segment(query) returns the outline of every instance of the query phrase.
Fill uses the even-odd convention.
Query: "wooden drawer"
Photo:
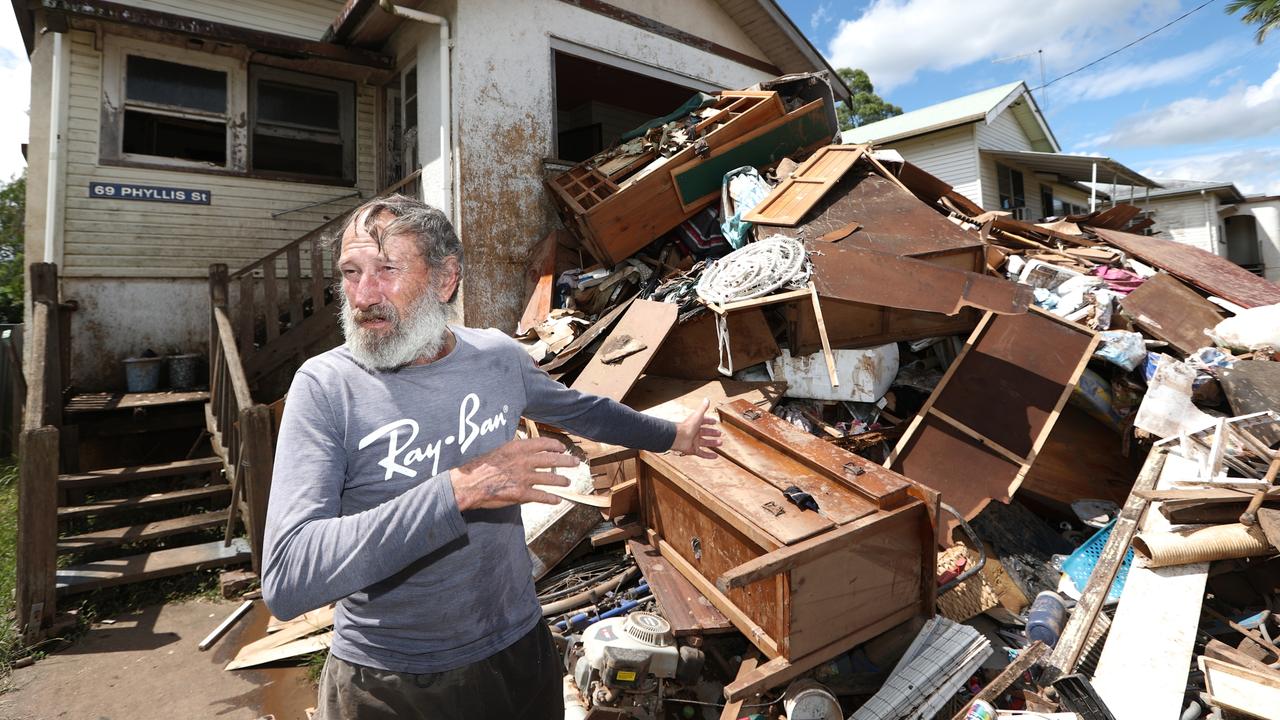
[[[716,460],[641,452],[639,467],[641,502],[652,545],[766,655],[796,675],[915,615],[932,615],[934,542],[931,508],[937,496],[895,473],[799,431],[773,415],[742,401],[720,407],[725,442]],[[803,510],[785,499],[782,489],[795,484],[817,500],[819,511]]]

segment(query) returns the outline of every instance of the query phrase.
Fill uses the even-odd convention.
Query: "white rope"
[[[782,236],[772,236],[745,246],[714,262],[699,278],[696,292],[704,301],[718,305],[765,296],[785,287],[800,287],[807,284],[811,270],[803,245],[796,240]]]

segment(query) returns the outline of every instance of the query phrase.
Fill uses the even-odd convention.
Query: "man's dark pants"
[[[562,684],[564,671],[547,626],[540,621],[535,628],[509,647],[484,660],[449,671],[425,674],[398,673],[355,665],[330,655],[325,665],[319,689],[318,710],[315,720],[410,720],[484,720],[500,718],[514,720],[562,720],[564,714]]]

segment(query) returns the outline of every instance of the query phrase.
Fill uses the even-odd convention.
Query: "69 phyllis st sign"
[[[90,198],[204,205],[211,205],[211,192],[207,190],[186,188],[164,187],[119,183],[90,182],[89,187]]]

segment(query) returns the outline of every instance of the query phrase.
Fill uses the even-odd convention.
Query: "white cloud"
[[[1052,93],[1055,104],[1087,100],[1100,100],[1144,89],[1178,83],[1207,72],[1219,63],[1237,52],[1237,42],[1221,41],[1202,49],[1152,62],[1140,63],[1129,63],[1098,72],[1073,76],[1046,89]]]
[[[812,30],[817,30],[832,19],[830,11],[831,2],[824,2],[819,4],[810,17],[810,26]]]
[[[21,145],[28,139],[29,121],[27,112],[30,102],[30,69],[22,39],[13,12],[2,12],[0,16],[0,86],[5,92],[5,101],[0,106],[0,183],[20,173],[27,165],[21,153]]]
[[[863,68],[878,89],[888,90],[909,83],[921,71],[932,70],[944,72],[980,61],[1032,53],[1027,63],[1029,74],[1036,62],[1034,54],[1042,49],[1049,68],[1062,72],[1094,58],[1101,50],[1116,46],[1133,37],[1135,31],[1148,29],[1159,21],[1167,21],[1178,9],[1178,0],[1057,0],[1031,5],[1022,0],[988,0],[982,3],[959,3],[952,0],[874,0],[857,19],[842,21],[827,54],[834,66]]]
[[[1270,76],[1258,85],[1238,84],[1221,96],[1214,98],[1199,97],[1185,98],[1121,121],[1108,134],[1094,138],[1094,142],[1120,146],[1137,146],[1202,144],[1229,139],[1260,137],[1280,133],[1280,65]]]
[[[1244,194],[1280,194],[1280,146],[1251,149],[1244,149],[1196,155],[1157,161],[1139,172],[1155,179],[1175,179],[1209,181],[1232,181]]]

